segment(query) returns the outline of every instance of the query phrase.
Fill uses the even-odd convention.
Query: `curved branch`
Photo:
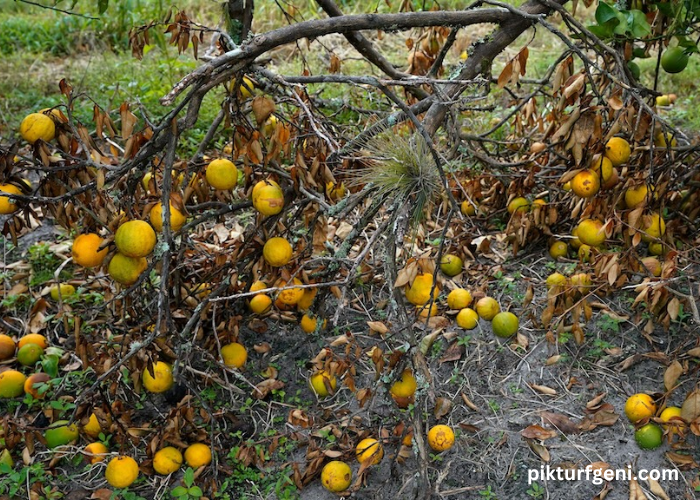
[[[507,20],[500,24],[500,28],[493,33],[486,42],[474,45],[472,52],[459,73],[455,78],[461,80],[472,80],[478,75],[490,71],[492,60],[507,47],[515,41],[524,31],[530,27],[542,17],[551,11],[550,7],[543,5],[536,0],[531,0],[519,8],[519,13],[510,12]],[[448,110],[448,103],[434,102],[424,117],[424,126],[432,136],[442,124]],[[465,87],[458,85],[447,85],[443,91],[451,100],[462,93]],[[569,0],[553,0],[554,4],[564,5]]]
[[[343,34],[357,31],[381,29],[387,31],[403,30],[413,28],[435,26],[462,26],[476,24],[500,24],[514,18],[513,14],[502,8],[494,8],[469,11],[437,11],[390,14],[374,14],[352,15],[307,21],[277,29],[254,37],[251,41],[214,59],[186,76],[161,100],[161,104],[170,105],[187,88],[204,79],[217,69],[230,64],[243,61],[251,62],[256,58],[274,48],[304,38],[314,38],[333,33]]]

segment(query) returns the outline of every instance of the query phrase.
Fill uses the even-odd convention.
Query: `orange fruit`
[[[670,147],[672,148],[677,146],[677,141],[670,132],[659,132],[654,139],[654,145],[659,148],[666,148]]]
[[[155,472],[161,475],[168,475],[178,470],[183,462],[183,454],[176,448],[169,446],[161,449],[154,455],[153,462],[153,468]]]
[[[280,291],[278,295],[278,300],[283,304],[289,306],[294,306],[300,301],[304,294],[304,288],[290,288],[285,290]],[[275,285],[279,288],[284,288],[288,283],[282,280]],[[294,278],[292,284],[295,285],[300,285],[304,284],[297,278]]]
[[[43,335],[34,333],[32,334],[28,334],[20,338],[17,344],[17,348],[20,349],[28,344],[35,344],[39,345],[42,349],[46,349],[48,346],[46,339]]]
[[[415,305],[423,305],[429,302],[431,298],[431,289],[433,289],[433,278],[432,274],[425,273],[417,276],[416,277],[410,287],[405,294],[408,301]],[[436,285],[432,295],[434,300],[437,296],[438,290]]]
[[[497,301],[490,297],[482,297],[476,304],[475,308],[480,318],[484,319],[487,321],[491,321],[496,315],[500,311],[500,307]]]
[[[240,96],[244,99],[248,99],[253,96],[255,87],[252,80],[245,75],[242,79],[241,84],[238,89]]]
[[[272,306],[272,301],[270,297],[265,294],[257,294],[252,297],[249,302],[248,306],[251,311],[256,314],[261,314],[267,311]],[[250,291],[255,291],[262,290],[268,288],[267,284],[265,282],[258,280],[251,286]]]
[[[89,444],[84,448],[83,453],[87,461],[92,464],[98,463],[104,461],[108,453],[108,449],[103,443],[99,442],[94,442]]]
[[[99,421],[97,417],[94,413],[91,413],[87,423],[82,428],[83,432],[92,438],[97,438],[102,431]]]
[[[516,212],[520,213],[524,213],[528,211],[530,207],[529,206],[529,202],[526,198],[522,197],[516,197],[509,203],[507,207],[507,211],[511,214]]]
[[[152,375],[146,367],[143,372],[142,377],[142,383],[144,388],[148,391],[154,393],[160,393],[165,392],[173,386],[174,382],[171,366],[163,361],[159,361],[155,363],[154,362],[152,367],[154,375]]]
[[[583,244],[579,248],[577,254],[581,262],[590,262],[591,255],[591,251],[592,251],[591,247],[588,245]]]
[[[671,421],[671,419],[680,418],[682,419],[681,412],[681,408],[673,406],[670,406],[665,408],[662,412],[659,417],[662,422],[667,423]]]
[[[321,481],[324,488],[331,492],[338,493],[347,490],[350,486],[352,479],[352,471],[347,463],[340,461],[331,461],[324,466],[321,475]]]
[[[379,464],[383,457],[384,453],[382,445],[374,438],[366,438],[359,442],[356,448],[356,455],[358,462],[362,464],[367,463],[370,465],[375,465]]]
[[[44,353],[44,349],[42,349],[39,345],[30,343],[23,346],[18,350],[17,355],[17,359],[19,363],[23,366],[32,366],[36,364]]]
[[[510,312],[500,312],[495,315],[491,321],[494,334],[499,337],[508,338],[515,334],[519,327],[519,320],[517,316]]]
[[[455,439],[454,431],[447,425],[440,424],[432,427],[428,432],[427,439],[429,445],[433,451],[440,452],[448,450],[454,445]]]
[[[326,183],[325,189],[328,197],[331,201],[338,201],[344,197],[346,193],[346,188],[343,182],[339,183],[337,186],[335,182],[330,181]]]
[[[238,171],[235,165],[230,160],[224,159],[216,159],[209,163],[206,169],[205,176],[208,183],[217,190],[230,190],[237,186],[238,178]]]
[[[650,242],[648,246],[649,253],[652,255],[659,256],[663,255],[664,251],[662,242]]]
[[[212,455],[210,447],[202,443],[193,443],[185,450],[184,457],[187,464],[194,469],[210,464],[212,460]]]
[[[605,155],[611,162],[614,167],[617,167],[627,162],[631,155],[631,148],[629,143],[624,139],[620,137],[612,137],[607,143],[605,149]]]
[[[24,390],[24,385],[26,380],[26,376],[20,372],[12,369],[0,372],[0,399],[17,397],[23,394]]]
[[[300,321],[300,326],[302,330],[306,333],[311,333],[315,332],[318,324],[319,318],[316,316],[311,316],[308,314],[304,314]],[[325,318],[321,323],[321,329],[325,328],[326,322]]]
[[[440,268],[443,273],[449,277],[453,277],[459,274],[462,270],[463,262],[461,258],[455,255],[451,254],[447,254],[442,256],[440,264]]]
[[[31,113],[22,120],[19,131],[23,139],[32,144],[33,144],[40,139],[46,142],[48,142],[54,139],[56,130],[54,121],[48,116],[41,113]]]
[[[562,287],[566,285],[567,280],[565,276],[560,273],[556,272],[549,275],[546,280],[546,284],[548,289],[550,290],[556,287]]]
[[[64,284],[54,285],[50,290],[50,295],[53,300],[57,301],[61,298],[65,299],[65,298],[75,294],[76,290],[73,285],[62,283]]]
[[[221,346],[221,353],[224,363],[228,367],[234,367],[239,369],[243,367],[247,359],[247,350],[242,344],[236,342]]]
[[[653,240],[661,238],[665,233],[666,224],[664,220],[658,213],[654,212],[654,213],[642,216],[642,240],[647,243],[649,243]]]
[[[416,306],[416,311],[419,317],[424,318],[432,317],[437,315],[439,311],[438,307],[434,302],[429,308],[427,304],[420,306]]]
[[[15,353],[16,347],[14,340],[9,336],[5,334],[0,334],[0,361],[4,361],[13,357]]]
[[[635,431],[634,437],[638,445],[641,449],[650,450],[658,448],[662,444],[663,432],[659,426],[653,423],[648,423]]]
[[[139,474],[139,468],[137,463],[132,457],[126,456],[119,456],[110,460],[105,471],[105,477],[107,481],[113,488],[122,489],[126,488],[135,482]]]
[[[581,243],[597,248],[604,243],[606,239],[606,235],[603,229],[603,223],[596,219],[585,219],[579,223],[576,234]]]
[[[586,273],[578,273],[580,274],[573,275],[570,280],[571,284],[578,292],[582,293],[587,293],[592,286],[592,281],[590,276]]]
[[[476,214],[476,206],[468,200],[464,200],[460,206],[460,210],[463,215],[468,216],[472,216]]]
[[[258,182],[253,189],[252,194],[252,200],[254,208],[263,215],[268,216],[279,214],[284,209],[284,193],[278,184],[270,180]]]
[[[643,393],[637,393],[628,398],[625,404],[624,411],[630,422],[635,423],[645,419],[651,418],[656,412],[656,406],[651,396]]]
[[[605,183],[610,179],[613,174],[613,165],[610,159],[605,156],[599,156],[593,160],[591,168],[599,177],[601,183]]]
[[[277,117],[271,114],[263,124],[261,128],[262,132],[266,137],[270,137],[274,132],[279,121]]]
[[[145,257],[152,253],[157,241],[156,235],[152,226],[146,222],[141,220],[132,220],[123,224],[117,229],[114,240],[117,248],[120,253],[128,257],[136,258]]]
[[[120,253],[116,253],[109,262],[108,273],[113,280],[125,286],[129,286],[137,282],[140,276],[148,267],[148,262],[144,257],[136,258],[129,257]]]
[[[71,252],[73,260],[76,264],[86,268],[92,268],[101,266],[108,252],[107,248],[100,250],[98,249],[104,240],[98,235],[94,233],[82,234],[75,238],[72,247]]]
[[[313,374],[310,379],[311,387],[318,396],[322,397],[326,397],[333,392],[335,392],[337,385],[337,380],[335,376],[331,375],[325,370],[320,370]]]
[[[403,401],[407,401],[406,406],[413,398],[417,389],[417,382],[411,370],[407,368],[403,370],[400,379],[395,381],[390,388],[390,393],[400,407],[404,407],[399,404]]]
[[[149,215],[149,220],[157,232],[162,232],[163,228],[163,209],[162,202],[159,202],[151,208]],[[170,225],[173,232],[179,231],[185,223],[187,218],[184,214],[177,209],[170,202]]]
[[[308,288],[304,289],[304,293],[301,299],[296,304],[298,310],[303,311],[309,309],[312,305],[316,295],[318,291],[318,288]]]
[[[624,198],[626,207],[629,209],[635,208],[639,206],[647,200],[648,188],[646,184],[642,184],[638,186],[631,187],[626,190]]]
[[[266,262],[273,267],[281,267],[287,264],[292,259],[293,251],[291,244],[284,238],[280,237],[274,237],[268,240],[267,240],[263,248],[263,257]]]
[[[16,203],[11,200],[11,195],[23,195],[22,191],[16,186],[11,184],[0,184],[0,193],[5,193],[5,195],[0,196],[0,214],[4,215],[11,214],[17,211],[18,207]]]
[[[567,255],[568,251],[568,246],[566,242],[562,241],[556,241],[549,247],[549,252],[550,256],[556,260]]]
[[[447,297],[447,303],[449,308],[453,310],[460,310],[465,308],[469,306],[472,301],[472,297],[469,291],[461,288],[452,290]]]
[[[40,392],[39,389],[40,386],[49,382],[50,378],[49,374],[38,372],[40,373],[35,373],[26,378],[23,386],[25,394],[30,394],[35,399],[43,399],[45,396],[45,392]]]
[[[468,330],[472,330],[477,326],[479,319],[477,312],[472,309],[468,308],[464,308],[457,314],[456,321],[459,327]]]
[[[572,189],[575,194],[583,198],[590,198],[596,195],[600,189],[600,177],[592,170],[586,169],[577,173],[572,180]]]
[[[79,431],[76,424],[71,424],[66,420],[59,420],[50,425],[48,429],[45,431],[44,436],[48,448],[51,449],[61,446],[63,446],[75,441],[79,438]]]

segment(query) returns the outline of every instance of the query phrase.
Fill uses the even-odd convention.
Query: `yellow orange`
[[[229,367],[234,367],[239,369],[243,367],[247,359],[247,350],[242,344],[235,342],[221,347],[221,353],[225,365]]]
[[[147,222],[140,220],[132,220],[123,224],[117,229],[114,240],[117,248],[120,253],[128,257],[136,258],[145,257],[151,254],[156,244],[157,238],[153,227]]]
[[[142,376],[142,383],[144,388],[148,391],[154,393],[160,393],[165,392],[173,386],[174,382],[172,371],[170,365],[161,361],[152,364],[153,376],[145,366]]]
[[[614,167],[617,167],[627,162],[631,155],[631,148],[629,143],[625,139],[618,137],[614,137],[610,139],[606,145],[605,154],[609,159]]]
[[[237,185],[238,179],[238,171],[235,165],[230,160],[224,159],[216,159],[209,163],[206,169],[205,176],[208,183],[216,189],[223,190],[231,190]]]
[[[157,232],[162,232],[163,228],[163,209],[162,202],[159,202],[151,208],[149,215],[149,220]],[[186,216],[170,203],[169,209],[170,211],[170,222],[171,230],[175,232],[179,231],[186,222]]]
[[[600,189],[600,179],[597,173],[592,170],[587,169],[581,171],[575,175],[571,182],[572,189],[575,194],[583,198],[590,198],[596,195]]]
[[[128,456],[119,456],[110,460],[105,471],[105,477],[108,483],[113,487],[119,489],[127,488],[128,487],[135,482],[139,474],[139,468],[137,462],[132,458]]]
[[[454,445],[455,439],[454,431],[447,425],[440,424],[432,427],[428,432],[427,439],[428,443],[432,450],[439,452],[445,451],[449,449]]]
[[[107,248],[99,250],[104,240],[98,235],[94,233],[82,234],[75,238],[72,247],[71,252],[73,260],[76,264],[86,268],[92,268],[101,266],[108,252]]]
[[[24,118],[20,125],[20,134],[24,140],[32,144],[33,144],[40,139],[46,142],[49,142],[54,139],[56,130],[54,121],[48,116],[41,113],[31,113]]]
[[[263,256],[266,262],[273,267],[281,267],[287,264],[292,259],[293,251],[291,244],[284,238],[280,237],[273,237],[266,242],[263,248]]]
[[[11,200],[11,195],[21,195],[22,193],[20,189],[16,186],[12,184],[0,184],[0,192],[5,194],[0,196],[0,215],[6,215],[11,214],[17,211],[18,207],[16,203]]]

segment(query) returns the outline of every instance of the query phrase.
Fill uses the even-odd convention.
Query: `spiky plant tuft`
[[[358,172],[358,182],[372,185],[374,190],[381,196],[392,198],[402,203],[409,203],[413,207],[411,219],[416,223],[423,218],[425,208],[441,191],[441,179],[428,145],[418,133],[407,138],[388,131],[369,142],[365,149],[367,153],[367,167]]]

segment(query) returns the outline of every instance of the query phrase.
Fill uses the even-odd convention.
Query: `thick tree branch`
[[[544,16],[552,10],[536,0],[530,0],[519,9],[527,16],[520,16],[514,13],[507,18],[493,34],[488,37],[488,41],[478,42],[473,46],[473,50],[460,72],[455,78],[461,80],[471,80],[480,74],[487,74],[490,70],[493,59],[507,47],[513,43],[521,34],[536,22],[536,16]],[[448,104],[440,102],[435,102],[428,111],[424,119],[424,126],[432,136],[442,124],[448,110]],[[448,85],[442,90],[451,99],[461,94],[466,87],[459,85]],[[564,5],[568,0],[554,0],[555,4]]]
[[[371,42],[361,34],[356,32],[351,32],[344,35],[347,40],[365,59],[378,68],[387,75],[396,80],[405,78],[411,76],[397,70],[383,55],[376,51]],[[333,0],[316,0],[317,4],[331,17],[337,17],[344,16],[342,12],[337,6]],[[428,96],[427,92],[421,89],[411,89],[411,93],[418,98],[422,99]]]
[[[462,26],[476,24],[499,24],[514,18],[513,14],[502,8],[494,8],[469,11],[438,11],[391,14],[376,14],[350,15],[326,19],[307,21],[278,29],[256,36],[249,42],[216,58],[194,71],[178,82],[168,95],[161,99],[161,104],[170,105],[185,89],[198,82],[207,79],[220,70],[230,70],[230,65],[243,62],[251,62],[256,58],[274,48],[304,38],[314,38],[333,33],[346,33],[364,30],[401,30],[420,27],[437,26]]]

